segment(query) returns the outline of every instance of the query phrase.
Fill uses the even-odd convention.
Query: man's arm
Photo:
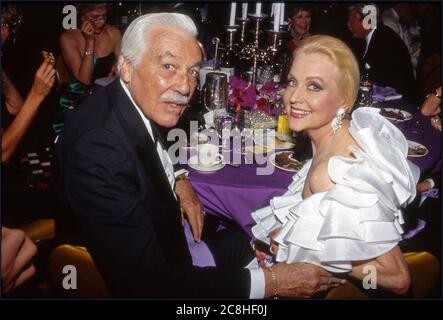
[[[175,186],[175,190],[180,200],[180,207],[182,215],[182,219],[187,218],[189,222],[194,238],[195,242],[200,242],[203,228],[204,224],[204,218],[205,214],[203,206],[198,196],[193,188],[191,182],[186,178],[182,178],[177,180]]]
[[[128,155],[128,145],[111,132],[103,129],[96,129],[84,134],[71,146],[64,161],[64,182],[68,200],[81,226],[86,240],[87,246],[113,295],[117,297],[144,297],[159,298],[163,297],[190,298],[245,298],[249,296],[250,278],[249,271],[245,269],[219,268],[198,268],[187,262],[171,258],[167,248],[162,247],[157,237],[158,230],[154,230],[153,220],[171,214],[154,205],[160,201],[155,198],[153,190],[139,185],[146,182],[136,175],[141,170],[134,158]],[[184,230],[174,228],[167,230],[169,226],[165,225],[165,232],[173,234]],[[177,211],[177,220],[181,219]]]

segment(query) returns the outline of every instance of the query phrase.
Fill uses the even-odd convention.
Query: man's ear
[[[125,58],[121,57],[119,58],[123,60],[119,62],[121,63],[120,75],[121,79],[126,83],[130,83],[132,76],[133,68]]]

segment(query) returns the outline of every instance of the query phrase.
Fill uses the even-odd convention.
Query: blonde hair
[[[294,61],[299,54],[311,54],[315,53],[324,55],[337,67],[339,78],[337,82],[338,87],[348,107],[348,112],[352,109],[359,89],[360,77],[359,67],[356,59],[350,48],[345,43],[338,39],[330,36],[322,35],[315,35],[307,38],[298,46],[294,52]]]

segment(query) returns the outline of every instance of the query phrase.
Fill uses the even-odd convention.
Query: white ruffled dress
[[[331,272],[349,272],[352,268],[351,262],[375,258],[391,250],[401,239],[403,218],[401,208],[413,200],[416,193],[416,185],[420,173],[419,168],[407,160],[408,146],[405,136],[392,124],[378,113],[378,109],[360,108],[353,113],[349,132],[359,145],[349,146],[355,159],[346,157],[332,157],[328,164],[328,175],[335,184],[329,191],[314,194],[305,199],[301,198],[305,180],[311,164],[309,160],[294,177],[285,195],[272,198],[269,206],[253,212],[252,217],[257,223],[252,229],[254,237],[269,244],[268,234],[274,230],[280,228],[274,239],[280,245],[275,261],[304,262],[316,264]]]

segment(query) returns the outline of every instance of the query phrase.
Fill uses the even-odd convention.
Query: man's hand
[[[3,227],[2,228],[1,259],[1,272],[3,289],[5,293],[7,293],[14,289],[30,278],[35,272],[35,268],[32,264],[32,259],[37,251],[36,247],[28,237],[20,230],[10,229]]]
[[[175,190],[180,199],[180,203],[182,216],[182,221],[186,218],[188,219],[194,238],[195,242],[200,242],[204,223],[204,218],[205,214],[202,203],[200,201],[191,184],[188,180],[178,180],[175,185]]]
[[[279,263],[272,267],[276,277],[278,292],[279,297],[303,297],[308,298],[318,292],[326,291],[334,287],[337,287],[346,283],[346,280],[334,277],[329,273],[320,267],[312,264],[300,263],[291,264]],[[274,282],[270,270],[265,267],[265,299],[274,296]]]

